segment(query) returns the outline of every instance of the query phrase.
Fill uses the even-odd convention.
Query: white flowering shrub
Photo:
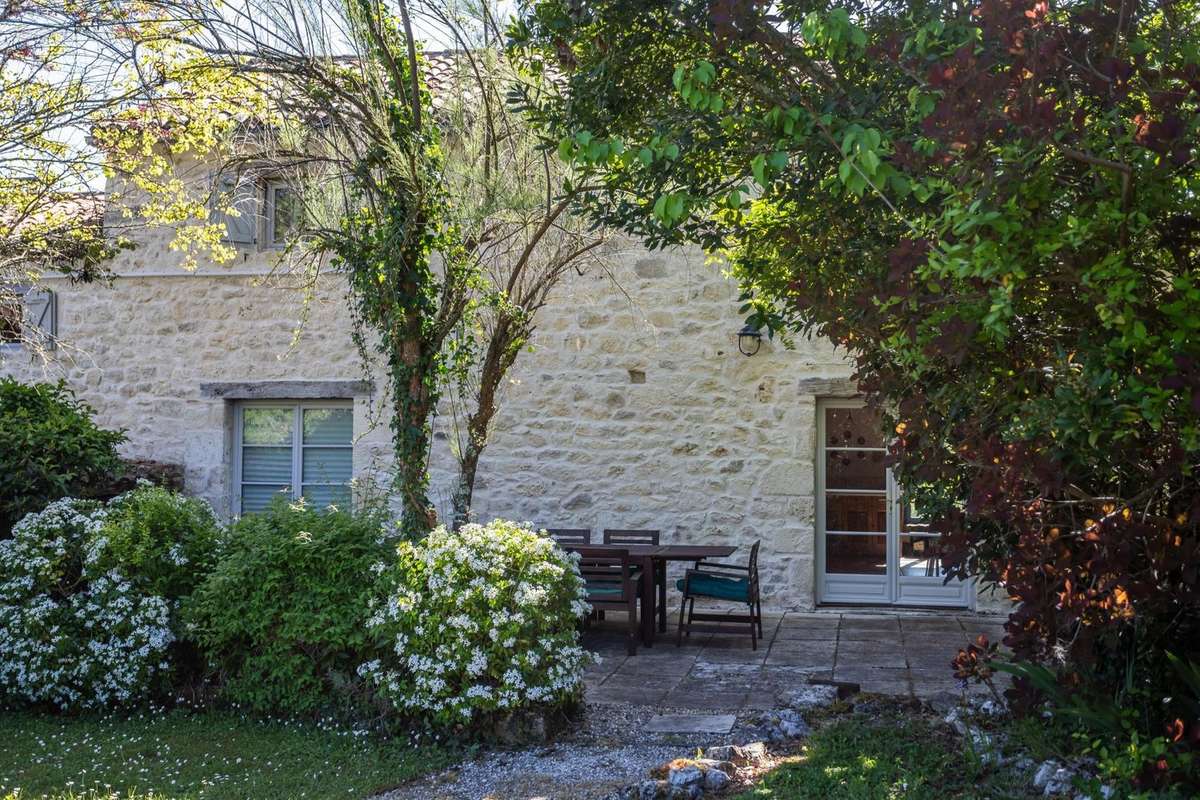
[[[107,511],[97,503],[66,498],[52,503],[41,512],[27,515],[14,526],[12,539],[0,541],[0,701],[5,705],[49,704],[64,710],[95,708],[138,701],[168,672],[167,650],[173,639],[170,604],[164,598],[143,593],[120,570],[101,567],[107,543],[102,533]]]
[[[400,711],[418,714],[443,724],[466,724],[490,712],[505,712],[533,704],[556,705],[577,696],[589,656],[579,644],[577,623],[589,610],[575,558],[526,525],[498,520],[486,525],[470,524],[455,532],[439,527],[421,542],[399,544],[396,562],[389,567],[391,594],[375,605],[367,626],[380,638],[385,656],[363,665],[360,670]]]

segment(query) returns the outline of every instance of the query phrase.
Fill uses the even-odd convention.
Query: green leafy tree
[[[535,329],[535,316],[562,274],[593,262],[606,236],[568,212],[577,189],[564,182],[568,169],[536,146],[540,143],[507,105],[506,93],[519,84],[535,89],[496,45],[501,36],[496,9],[444,0],[420,0],[388,6],[364,0],[247,0],[232,10],[210,0],[162,0],[142,40],[169,81],[145,89],[156,100],[103,127],[124,172],[136,178],[130,191],[154,197],[155,187],[143,184],[142,154],[168,151],[198,162],[233,186],[283,183],[291,192],[298,222],[285,233],[278,269],[300,277],[310,293],[331,274],[349,283],[357,340],[366,368],[386,371],[395,463],[394,487],[404,503],[404,529],[414,538],[427,532],[437,517],[427,491],[431,422],[444,398],[455,413],[462,475],[452,499],[457,520],[468,516],[476,467],[498,404],[498,388]],[[204,182],[175,178],[180,195],[165,195],[179,209],[175,247],[190,255],[211,244],[211,222],[192,211],[209,201],[236,217],[234,198]],[[430,95],[420,37],[433,30],[456,51],[437,55],[437,97]],[[198,169],[173,163],[173,176]]]
[[[236,110],[252,110],[244,83],[194,62],[187,64],[187,77],[210,85],[201,102],[176,90],[183,77],[169,32],[177,29],[154,4],[122,0],[25,0],[0,7],[0,340],[23,344],[36,356],[46,356],[48,340],[24,322],[24,297],[50,275],[84,283],[108,279],[108,261],[120,250],[133,247],[146,226],[178,225],[177,246],[187,266],[203,255],[220,263],[235,253],[220,241],[224,230],[209,219],[209,205],[173,175],[186,154],[210,146],[237,126]]]
[[[1194,2],[808,2],[542,2],[525,3],[510,42],[529,70],[558,75],[556,96],[529,102],[552,147],[601,187],[584,200],[594,218],[640,235],[653,246],[692,242],[726,255],[745,290],[747,316],[778,330],[828,336],[853,358],[863,390],[889,421],[899,480],[944,534],[943,558],[952,576],[978,575],[1019,601],[1007,638],[1021,657],[1068,664],[1119,693],[1134,682],[1163,680],[1162,642],[1195,641],[1200,633],[1200,480],[1200,209],[1197,153],[1200,98],[1200,16]]]
[[[303,277],[305,291],[312,293],[324,274],[336,269],[349,284],[357,340],[365,362],[381,362],[387,374],[396,467],[395,486],[404,501],[406,530],[417,536],[433,526],[435,516],[427,494],[430,423],[449,366],[458,356],[450,338],[470,303],[478,266],[464,254],[462,238],[448,209],[441,138],[422,73],[422,61],[405,2],[393,9],[368,0],[295,0],[230,4],[208,0],[155,0],[129,5],[120,25],[100,38],[104,41],[128,41],[133,57],[119,75],[134,102],[120,102],[92,122],[91,130],[109,177],[109,214],[140,218],[171,227],[182,267],[193,267],[201,256],[227,261],[235,252],[221,241],[227,225],[212,210],[237,218],[236,188],[271,178],[293,189],[295,212],[278,268]],[[212,172],[233,182],[233,192],[213,183]]]

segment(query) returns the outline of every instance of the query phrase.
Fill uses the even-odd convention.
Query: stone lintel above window
[[[856,381],[852,379],[843,377],[809,377],[799,379],[799,394],[819,397],[838,398],[854,398],[860,395]]]
[[[371,395],[373,391],[372,382],[363,380],[294,380],[254,381],[208,382],[200,384],[201,395],[206,398],[233,400],[323,400],[350,399]]]

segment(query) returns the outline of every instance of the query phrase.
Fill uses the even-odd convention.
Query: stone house
[[[883,443],[856,397],[847,360],[828,341],[800,338],[792,350],[768,339],[739,341],[738,286],[698,250],[648,252],[632,241],[614,245],[612,274],[573,274],[559,285],[541,316],[532,351],[521,355],[504,390],[493,437],[481,461],[473,511],[477,519],[512,518],[545,527],[659,529],[665,542],[738,544],[740,556],[757,539],[767,608],[807,609],[823,603],[992,609],[1000,605],[967,583],[945,583],[930,552],[934,534],[909,515],[883,459]],[[365,485],[386,483],[390,448],[385,406],[351,339],[352,321],[340,277],[326,275],[307,307],[289,278],[270,274],[279,254],[273,244],[287,208],[281,188],[267,183],[247,198],[254,210],[229,227],[237,261],[185,271],[170,247],[171,231],[153,233],[114,260],[112,286],[76,286],[48,277],[45,291],[28,297],[39,325],[55,345],[44,361],[17,344],[0,344],[0,373],[28,380],[64,377],[98,410],[100,424],[127,430],[126,456],[182,464],[187,491],[207,499],[227,518],[256,509],[281,490],[322,504],[347,497],[351,478]],[[456,471],[443,418],[432,458],[432,498],[446,511]]]

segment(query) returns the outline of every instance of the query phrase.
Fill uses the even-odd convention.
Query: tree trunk
[[[435,350],[422,337],[422,322],[419,314],[410,312],[405,314],[397,340],[390,350],[393,403],[392,427],[394,456],[394,485],[403,503],[401,531],[409,539],[419,539],[429,533],[437,523],[436,512],[428,497],[428,463],[431,439],[430,418],[437,399],[435,388],[438,380]]]
[[[487,443],[491,424],[497,409],[496,394],[499,386],[505,375],[514,362],[517,350],[516,337],[523,339],[528,335],[525,331],[515,331],[511,319],[502,316],[498,322],[491,338],[481,366],[478,392],[474,409],[467,418],[467,437],[459,458],[459,478],[452,498],[453,514],[453,523],[456,529],[469,522],[474,487],[479,460]]]
[[[469,522],[474,486],[478,464],[482,449],[472,442],[468,442],[459,459],[460,464],[458,480],[452,499],[453,523],[456,530]]]

